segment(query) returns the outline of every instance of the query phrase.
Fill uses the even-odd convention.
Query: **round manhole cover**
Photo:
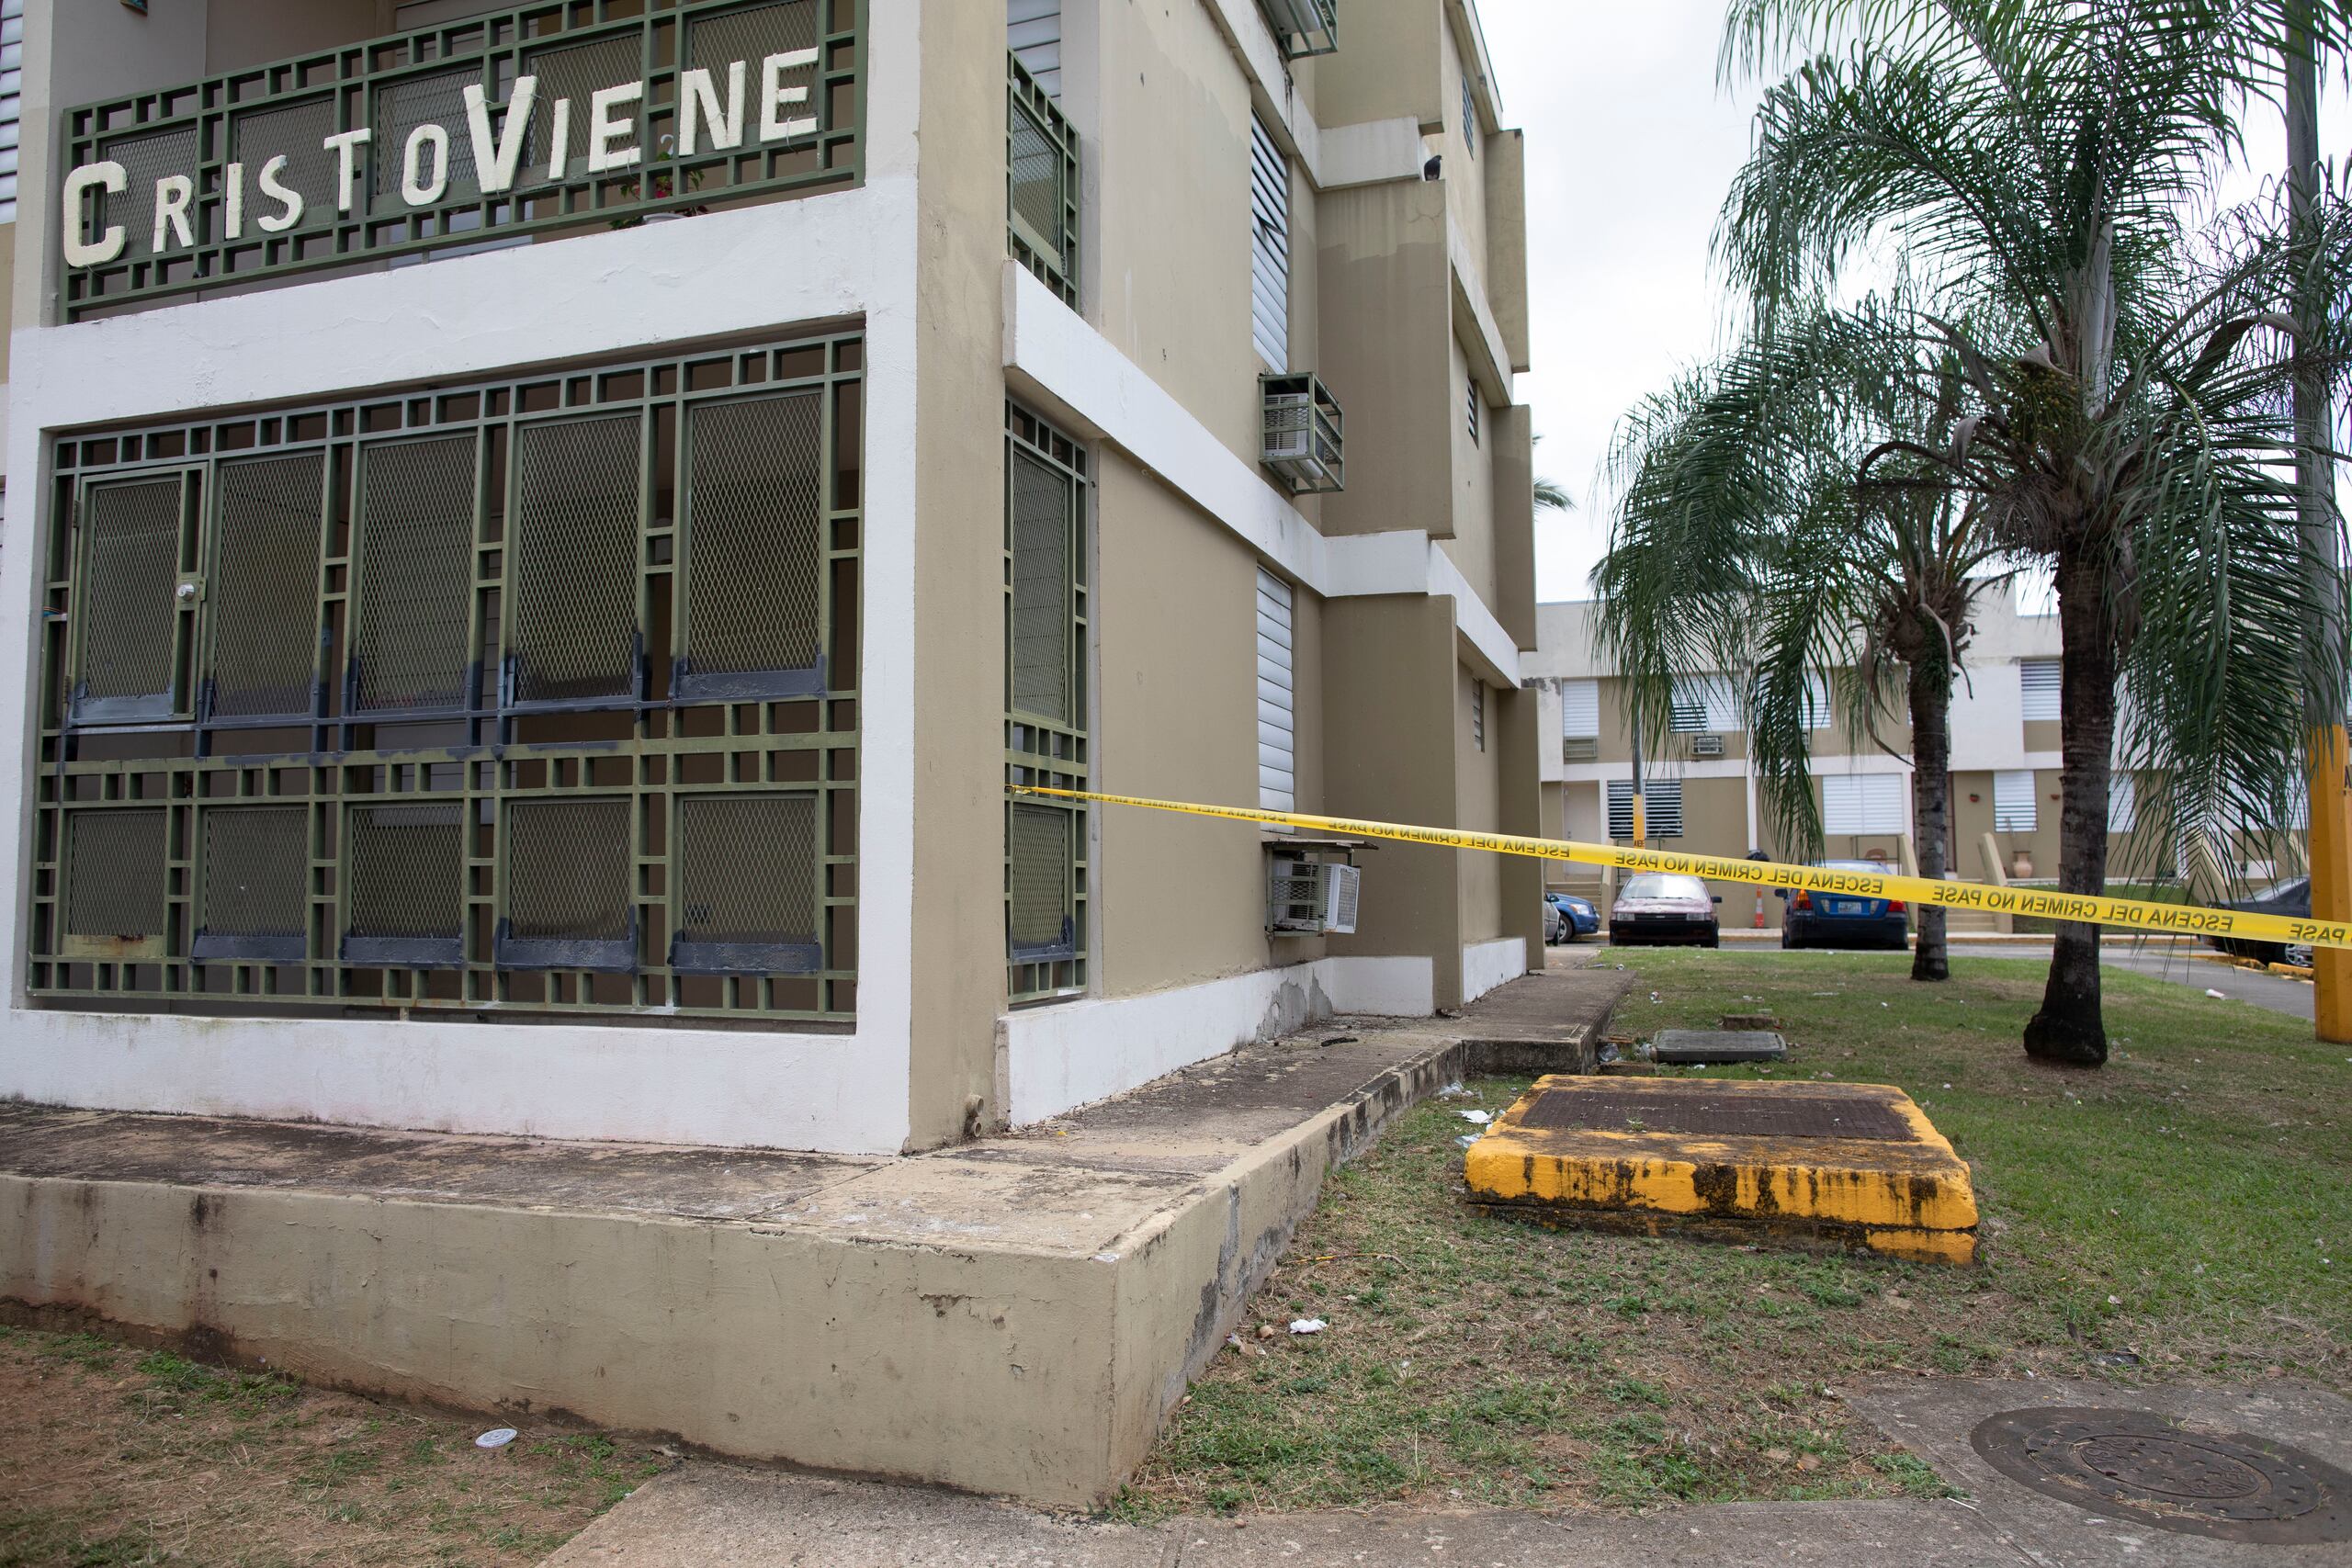
[[[2005,1474],[2040,1492],[2101,1515],[2230,1541],[2286,1545],[2352,1540],[2352,1477],[2310,1454],[2256,1435],[2194,1430],[2151,1412],[2114,1409],[2052,1407],[2012,1411],[1987,1417],[1971,1435],[1975,1452]]]

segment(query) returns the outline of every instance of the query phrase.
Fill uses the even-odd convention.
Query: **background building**
[[[0,695],[19,760],[0,795],[17,826],[0,1092],[66,1103],[592,1137],[873,1151],[930,1146],[1092,1100],[1333,1008],[1428,1013],[1522,972],[1537,926],[1536,868],[1404,845],[1367,852],[1352,934],[1271,932],[1268,852],[1301,843],[1228,824],[1005,799],[1008,780],[1532,831],[1546,726],[1520,664],[1533,645],[1525,281],[1521,157],[1465,0],[1350,1],[1186,1],[1152,8],[1090,0],[597,0],[514,7],[457,0],[179,0],[148,8],[29,0],[21,21],[22,155],[0,615],[23,671]]]
[[[2054,881],[2058,871],[2060,785],[2059,630],[2056,616],[2019,615],[2011,593],[1983,595],[1951,708],[1951,837],[1945,852],[1950,874],[1968,880]],[[1542,767],[1545,832],[1575,840],[1632,842],[1633,740],[1620,678],[1594,646],[1592,603],[1577,601],[1538,605],[1539,649],[1525,664],[1541,698],[1547,743]],[[1645,823],[1652,847],[1739,857],[1759,849],[1775,860],[1798,854],[1774,832],[1754,774],[1736,681],[1719,672],[1695,673],[1678,687],[1672,731],[1645,739]],[[1823,687],[1809,762],[1828,857],[1883,860],[1892,869],[1916,870],[1909,730],[1899,708],[1871,736],[1850,733]],[[2111,876],[2177,878],[2178,863],[2153,821],[2143,823],[2136,776],[2121,770],[2114,777],[2109,813]],[[1753,888],[1720,884],[1726,927],[1755,924],[1760,915]],[[1593,892],[1602,887],[1601,868],[1551,862],[1548,885]],[[2240,857],[2225,869],[2229,876],[2262,881],[2278,868]],[[1782,906],[1769,895],[1761,900],[1760,923],[1778,927]],[[1990,924],[1993,917],[1953,911],[1953,930]]]

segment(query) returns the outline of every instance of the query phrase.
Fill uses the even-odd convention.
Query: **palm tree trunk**
[[[2118,655],[2105,564],[2092,549],[2062,551],[2056,570],[2062,641],[2062,808],[2060,825],[2060,888],[2066,893],[2098,896],[2106,890],[2109,799]],[[2108,1049],[2101,1013],[2098,926],[2085,922],[2059,923],[2042,1006],[2027,1025],[2022,1042],[2029,1055],[2064,1065],[2097,1066],[2107,1061]]]
[[[1909,706],[1915,769],[1912,783],[1917,858],[1920,876],[1939,880],[1946,874],[1950,787],[1950,671],[1941,658],[1916,661],[1908,667]],[[1939,905],[1920,905],[1912,976],[1915,981],[1942,981],[1949,978],[1946,909]]]

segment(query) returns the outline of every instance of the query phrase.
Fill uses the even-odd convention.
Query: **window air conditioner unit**
[[[1723,737],[1716,733],[1701,733],[1690,736],[1689,748],[1690,755],[1694,758],[1721,758],[1724,753],[1724,744]]]
[[[1261,463],[1285,479],[1294,494],[1332,492],[1343,490],[1342,412],[1326,387],[1311,373],[1261,376],[1262,414]]]
[[[1563,761],[1569,762],[1589,762],[1598,761],[1598,739],[1594,737],[1565,737],[1563,743]]]
[[[1351,934],[1356,929],[1361,869],[1351,864],[1277,853],[1268,858],[1268,930],[1291,934]]]
[[[1261,0],[1286,60],[1335,52],[1338,47],[1336,26],[1337,0]]]

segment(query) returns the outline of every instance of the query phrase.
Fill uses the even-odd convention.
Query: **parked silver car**
[[[1720,944],[1719,897],[1711,895],[1702,878],[1680,874],[1640,873],[1628,878],[1611,908],[1609,940],[1612,945],[1654,944],[1690,944],[1715,948]]]

